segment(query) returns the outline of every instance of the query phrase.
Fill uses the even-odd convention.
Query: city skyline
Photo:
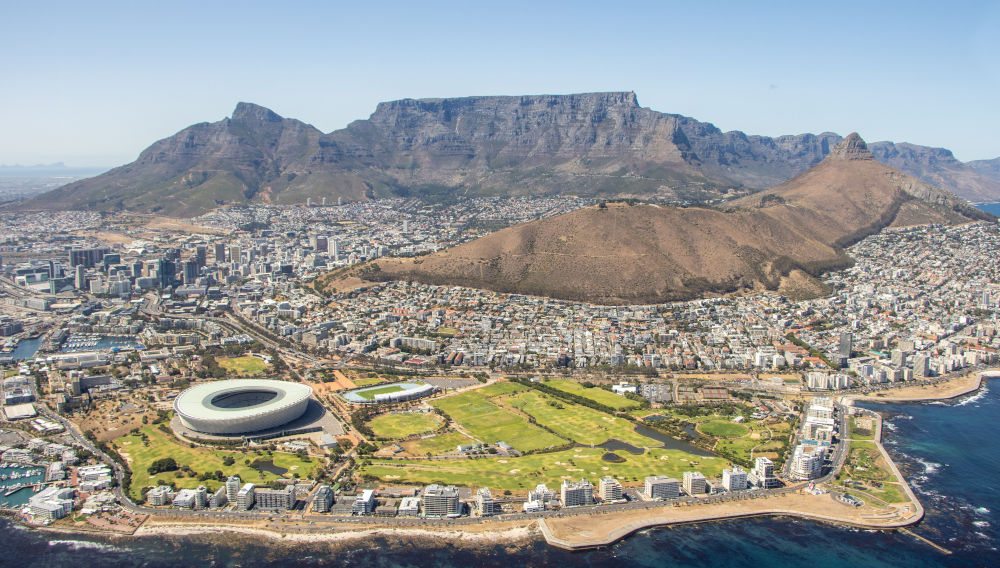
[[[7,56],[0,65],[9,87],[0,98],[6,136],[0,138],[0,164],[65,162],[74,166],[116,166],[133,160],[148,145],[193,124],[227,117],[238,101],[251,101],[329,132],[370,115],[380,101],[409,98],[636,91],[641,106],[711,122],[721,129],[764,135],[859,131],[867,140],[890,140],[951,149],[961,161],[1000,157],[1000,146],[991,135],[992,99],[1000,78],[988,56],[998,50],[993,30],[1000,19],[1000,7],[986,3],[967,3],[957,9],[911,10],[901,4],[804,7],[792,4],[764,8],[722,3],[708,8],[679,5],[640,4],[626,14],[590,2],[570,7],[512,5],[503,11],[446,3],[418,7],[394,3],[373,7],[298,4],[278,12],[263,4],[181,4],[165,10],[110,3],[85,8],[60,3],[44,7],[16,6],[11,9],[12,26],[0,41]]]

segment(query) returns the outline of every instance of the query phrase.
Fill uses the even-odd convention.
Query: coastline
[[[866,529],[891,530],[913,525],[922,519],[924,510],[907,482],[882,445],[882,421],[880,416],[875,442],[879,451],[902,486],[909,502],[877,507],[868,504],[860,508],[848,507],[833,500],[830,494],[814,495],[801,491],[777,495],[763,495],[736,501],[687,505],[666,505],[657,508],[621,511],[597,511],[573,515],[509,521],[498,519],[460,527],[424,528],[400,528],[371,523],[366,525],[327,523],[309,525],[302,521],[238,523],[150,516],[132,535],[59,526],[40,528],[47,532],[119,538],[164,536],[169,537],[234,535],[292,543],[337,544],[375,536],[402,538],[430,538],[473,546],[480,545],[507,544],[544,539],[549,545],[568,550],[580,550],[607,546],[646,528],[764,516],[786,516]],[[1000,369],[992,368],[985,371],[976,371],[936,385],[917,385],[900,388],[892,397],[845,396],[842,403],[851,407],[854,402],[905,403],[948,400],[973,393],[983,387],[983,374],[997,373]]]

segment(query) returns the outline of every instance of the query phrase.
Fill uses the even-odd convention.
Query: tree
[[[162,472],[174,471],[179,469],[178,465],[173,457],[166,457],[154,461],[147,470],[149,475],[155,475]]]

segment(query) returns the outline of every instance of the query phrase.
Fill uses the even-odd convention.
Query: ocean
[[[573,553],[552,548],[540,541],[509,545],[467,545],[429,539],[376,538],[345,544],[295,545],[222,535],[215,537],[181,537],[99,538],[54,535],[22,528],[0,519],[1,566],[61,568],[203,566],[236,567],[423,567],[612,566],[662,568],[685,567],[849,568],[999,567],[1000,494],[991,480],[1000,469],[1000,383],[993,383],[979,392],[955,401],[898,405],[865,405],[887,413],[886,447],[911,482],[927,513],[923,522],[910,530],[952,551],[949,556],[905,533],[861,530],[790,518],[766,518],[724,521],[642,531],[606,549]]]
[[[992,214],[1000,216],[1000,203],[985,203],[976,205],[976,207],[982,210]]]

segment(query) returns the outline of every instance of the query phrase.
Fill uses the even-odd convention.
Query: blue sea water
[[[617,566],[661,568],[684,567],[852,568],[999,567],[1000,494],[994,481],[1000,464],[1000,382],[996,382],[980,392],[952,402],[897,405],[868,405],[887,414],[886,444],[927,510],[925,520],[911,530],[953,551],[948,556],[905,533],[869,531],[788,518],[746,519],[646,530],[603,550],[572,553],[549,547],[541,541],[516,546],[502,545],[468,546],[430,539],[374,538],[345,545],[293,545],[235,537],[157,537],[102,539],[60,536],[28,530],[0,520],[0,566],[35,567],[154,567],[167,566],[298,567],[302,566],[417,567]]]
[[[976,205],[977,208],[992,214],[1000,216],[1000,203],[985,203]]]

